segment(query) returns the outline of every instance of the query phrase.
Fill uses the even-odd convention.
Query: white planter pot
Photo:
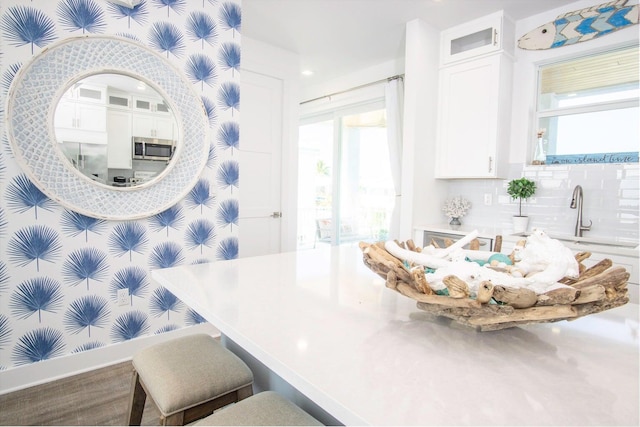
[[[529,218],[528,216],[513,216],[513,230],[514,234],[517,233],[523,233],[527,231]]]

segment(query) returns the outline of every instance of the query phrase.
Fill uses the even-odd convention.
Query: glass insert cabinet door
[[[482,56],[503,51],[511,52],[513,48],[514,24],[512,20],[500,10],[489,15],[443,30],[440,37],[440,65],[444,66]]]
[[[385,109],[376,109],[322,119],[312,123],[301,125],[299,130],[298,223],[298,249],[317,247],[321,245],[335,245],[356,244],[360,241],[386,240],[395,199],[388,152]]]

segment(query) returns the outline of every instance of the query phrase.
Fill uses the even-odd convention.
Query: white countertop
[[[640,247],[637,242],[623,237],[610,236],[606,238],[593,237],[589,236],[577,237],[567,233],[562,233],[550,231],[546,233],[552,238],[560,240],[564,245],[575,251],[591,251],[600,253],[625,256],[638,257]],[[492,227],[477,226],[464,224],[460,226],[452,226],[445,223],[440,224],[422,225],[415,226],[414,230],[440,233],[453,234],[464,236],[474,231],[478,231],[478,238],[493,239],[498,235],[501,235],[504,242],[516,242],[525,238],[522,233],[512,234],[512,230]]]
[[[384,281],[365,267],[359,249],[336,247],[157,270],[151,273],[153,278],[202,315],[227,336],[344,424],[401,425],[639,425],[639,332],[638,305],[631,304],[574,321],[532,325],[492,332],[477,332],[443,319],[432,320],[416,306],[414,301],[384,287]]]

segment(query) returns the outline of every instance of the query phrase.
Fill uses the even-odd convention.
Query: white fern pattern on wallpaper
[[[108,221],[92,218],[65,209],[44,195],[20,169],[11,152],[4,128],[0,153],[0,368],[5,369],[105,346],[150,334],[162,333],[205,321],[168,291],[151,283],[151,269],[234,258],[238,256],[237,240],[239,169],[238,163],[240,88],[239,84],[241,11],[239,0],[144,0],[132,10],[103,0],[3,0],[0,19],[2,38],[1,76],[2,102],[1,118],[4,123],[6,98],[13,77],[23,65],[53,42],[83,34],[105,34],[129,37],[161,54],[183,72],[201,98],[211,129],[210,148],[205,170],[195,186],[183,200],[165,211],[147,219],[132,221]],[[116,291],[127,288],[131,297],[127,306],[117,305]]]

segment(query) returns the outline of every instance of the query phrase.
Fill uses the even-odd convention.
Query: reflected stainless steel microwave
[[[133,159],[144,160],[171,160],[174,150],[173,140],[139,137],[133,137]]]

